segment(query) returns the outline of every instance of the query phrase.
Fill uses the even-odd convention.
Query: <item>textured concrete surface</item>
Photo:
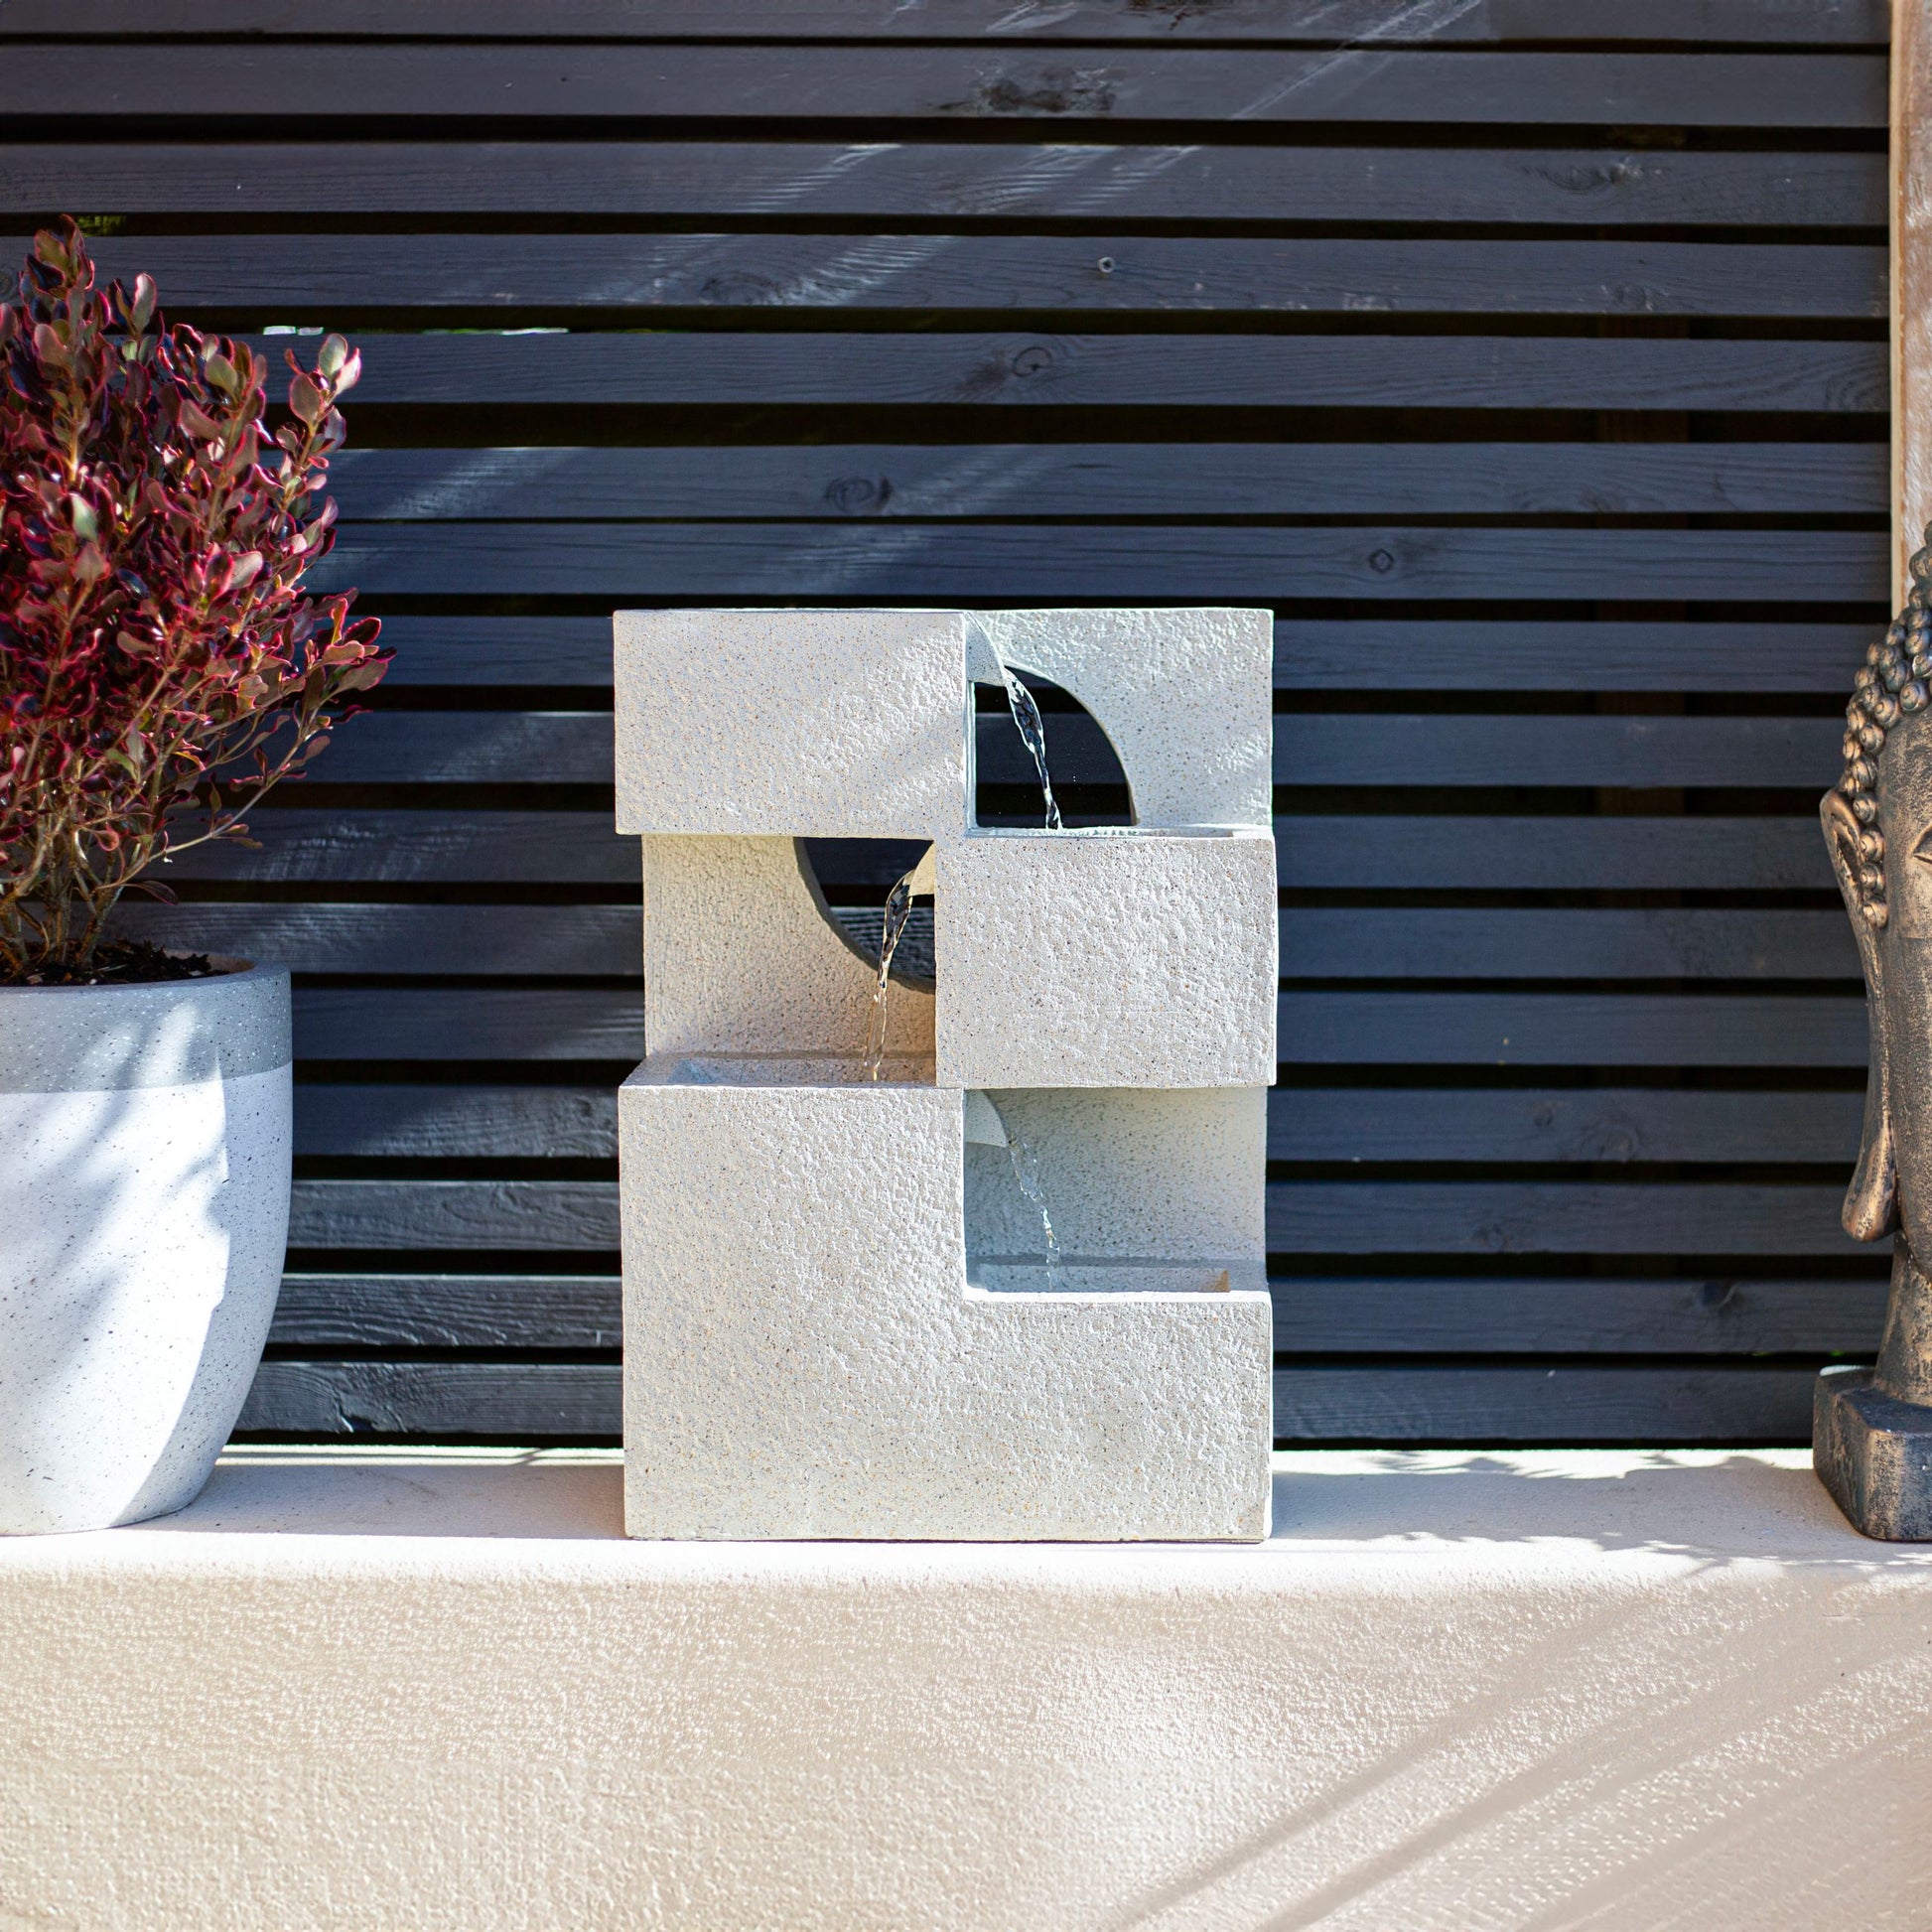
[[[946,611],[668,611],[615,614],[617,828],[621,833],[928,838],[963,826],[966,794],[965,618]]]
[[[981,833],[939,846],[934,903],[937,1078],[942,1085],[976,1087],[1266,1087],[1275,1081],[1278,931],[1276,859],[1272,836],[1249,832],[1212,836],[1042,833]]]
[[[877,972],[829,915],[789,837],[648,837],[643,841],[645,1021],[646,1047],[653,1054],[690,1052],[863,1054]],[[887,1051],[930,1057],[933,1050],[934,995],[894,982],[887,1007]]]
[[[0,1702],[9,1745],[0,1892],[16,1925],[250,1932],[654,1928],[1049,1932],[1469,1932],[1471,1928],[1588,1928],[1588,1932],[1814,1932],[1821,1926],[1921,1927],[1932,1873],[1932,1551],[1864,1542],[1842,1521],[1795,1451],[1768,1453],[1312,1454],[1276,1457],[1276,1532],[1254,1548],[626,1543],[615,1456],[255,1449],[229,1453],[193,1509],[143,1528],[0,1545]]]
[[[1182,1223],[1205,1280],[1230,1267],[1254,1285],[1220,1293],[1179,1293],[1171,1277],[1141,1292],[985,1293],[969,1285],[964,1204],[965,1106],[958,1090],[858,1080],[854,1064],[785,1070],[785,1084],[713,1055],[696,1070],[674,1059],[646,1061],[619,1096],[622,1201],[626,1524],[643,1537],[1260,1538],[1267,1530],[1272,1335],[1259,1216],[1247,1227],[1225,1193]],[[1078,1173],[1078,1143],[1055,1158],[1058,1180]]]
[[[1269,610],[1206,608],[1088,610],[1053,609],[976,613],[973,618],[1007,665],[1037,674],[1075,694],[1108,736],[1127,775],[1140,823],[1151,826],[1245,825],[1265,832],[1271,824],[1273,618]]]
[[[289,975],[281,969],[254,969],[212,979],[145,986],[0,992],[0,1534],[88,1529],[180,1507],[198,1491],[233,1427],[254,1375],[280,1287],[288,1220],[292,1139]]]

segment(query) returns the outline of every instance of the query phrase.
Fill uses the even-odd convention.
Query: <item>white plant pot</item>
[[[292,1108],[290,986],[287,970],[225,960],[219,977],[146,985],[0,989],[0,1534],[84,1530],[150,1518],[183,1508],[203,1488],[250,1388],[273,1313],[284,1258],[289,1210]]]

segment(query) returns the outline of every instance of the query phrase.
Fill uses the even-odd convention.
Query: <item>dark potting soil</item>
[[[0,987],[52,987],[158,983],[219,976],[222,971],[207,955],[171,953],[147,941],[107,942],[98,947],[86,967],[77,971],[55,966],[42,966],[23,978],[0,975]]]

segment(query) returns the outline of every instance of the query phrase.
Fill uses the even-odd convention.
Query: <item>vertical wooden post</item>
[[[1899,608],[1911,586],[1906,559],[1925,541],[1924,530],[1932,520],[1932,0],[1893,0],[1890,60],[1890,234],[1893,563],[1893,609]]]

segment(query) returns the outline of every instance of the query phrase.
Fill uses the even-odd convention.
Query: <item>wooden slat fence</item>
[[[185,858],[180,908],[131,911],[141,932],[287,960],[297,970],[298,1169],[290,1277],[246,1426],[263,1434],[614,1441],[617,1429],[615,1085],[640,1050],[637,853],[612,833],[608,612],[657,602],[1250,602],[1275,610],[1284,1064],[1271,1106],[1269,1215],[1285,1441],[1801,1441],[1817,1362],[1874,1346],[1885,1263],[1839,1232],[1836,1206],[1857,1141],[1865,1037],[1857,964],[1815,824],[1854,665],[1887,611],[1886,12],[1879,0],[0,0],[0,199],[7,255],[48,214],[86,214],[108,271],[154,271],[171,314],[283,347],[291,331],[345,329],[364,346],[334,572],[386,618],[399,660],[372,713],[258,820],[264,849]],[[1062,713],[1053,756],[1070,786],[1107,782],[1107,749]],[[981,749],[990,784],[1024,782],[1019,747],[993,718]],[[887,871],[861,855],[838,893],[877,904]]]

